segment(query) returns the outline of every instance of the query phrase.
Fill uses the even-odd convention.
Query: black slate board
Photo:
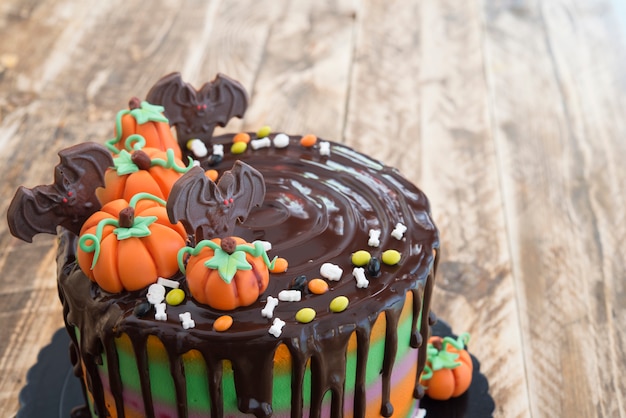
[[[55,333],[50,344],[42,349],[38,356],[37,362],[29,371],[27,375],[27,383],[20,393],[19,399],[21,407],[15,418],[68,418],[73,408],[84,404],[81,387],[78,379],[74,377],[69,357],[69,338],[64,327]],[[495,405],[488,392],[488,382],[485,376],[480,373],[480,365],[475,357],[471,355],[474,366],[473,379],[470,389],[462,396],[449,401],[436,401],[425,396],[420,402],[420,407],[427,410],[426,418],[487,418],[492,417]],[[447,336],[454,336],[449,326],[441,319],[432,328],[432,335]]]

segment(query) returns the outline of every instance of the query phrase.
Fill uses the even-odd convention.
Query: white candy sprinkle
[[[201,164],[200,161],[196,160],[193,160],[192,164],[194,167],[198,167],[202,165]]]
[[[291,302],[297,302],[301,300],[301,291],[297,290],[283,290],[278,293],[278,298],[280,301]]]
[[[330,151],[330,143],[326,141],[321,141],[319,144],[319,149],[320,155],[327,156],[329,156],[331,152]]]
[[[418,409],[413,416],[413,418],[425,418],[427,414],[427,413],[426,409],[420,408],[418,408]]]
[[[265,307],[261,310],[262,317],[269,318],[271,319],[273,316],[273,312],[275,308],[278,304],[280,300],[271,296],[268,296]]]
[[[195,326],[195,322],[192,318],[191,320],[191,316],[190,312],[186,312],[179,314],[179,319],[181,322],[184,329],[188,329],[196,327]]]
[[[146,295],[148,302],[154,305],[161,303],[165,299],[165,295],[166,291],[164,286],[160,284],[153,284],[149,286],[148,291]]]
[[[344,271],[338,266],[334,264],[330,263],[324,263],[320,268],[320,275],[325,278],[332,281],[339,281]]]
[[[268,332],[272,335],[277,338],[282,334],[282,328],[284,327],[285,323],[285,322],[278,318],[275,318],[272,325],[269,329]]]
[[[370,230],[369,231],[369,236],[368,245],[373,247],[377,247],[381,244],[379,239],[381,234],[381,230],[377,229],[372,229]]]
[[[218,155],[223,157],[224,155],[224,145],[222,144],[214,144],[213,147],[213,155]]]
[[[159,303],[154,305],[156,311],[155,314],[155,320],[164,321],[168,320],[167,319],[166,308],[166,303]]]
[[[369,281],[366,279],[365,272],[364,268],[360,267],[355,267],[352,273],[355,278],[357,282],[357,287],[360,288],[367,288],[369,285]]]
[[[208,150],[206,146],[201,140],[197,139],[193,139],[188,141],[186,145],[189,150],[197,157],[200,158],[207,156],[208,152]]]
[[[400,223],[397,223],[394,230],[392,231],[391,235],[395,238],[399,240],[403,238],[404,233],[406,232],[407,228],[404,224]]]
[[[161,277],[159,277],[157,281],[157,284],[161,285],[168,288],[175,289],[179,288],[179,282]]]
[[[258,139],[250,141],[250,146],[251,146],[253,150],[270,147],[271,143],[271,141],[269,137],[264,137],[266,138]]]
[[[272,244],[268,241],[267,241],[258,240],[254,242],[258,242],[262,244],[263,248],[266,252],[269,252],[272,248]]]
[[[280,133],[275,136],[273,140],[274,147],[279,148],[284,148],[288,146],[289,144],[289,136],[283,133]]]

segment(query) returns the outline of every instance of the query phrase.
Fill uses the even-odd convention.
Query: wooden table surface
[[[427,193],[442,237],[442,259],[434,299],[434,311],[457,331],[471,331],[470,350],[481,361],[499,417],[626,417],[626,399],[626,248],[626,4],[621,0],[398,0],[387,1],[177,0],[148,2],[135,0],[1,0],[0,5],[0,170],[3,216],[17,186],[50,183],[58,149],[87,140],[100,142],[112,136],[114,116],[134,94],[143,98],[157,78],[176,70],[197,87],[220,71],[242,82],[252,99],[244,120],[233,120],[226,131],[255,130],[265,124],[290,133],[312,133],[347,144],[395,166]],[[39,352],[63,323],[56,289],[54,237],[39,235],[31,245],[11,237],[4,221],[0,225],[0,412],[11,417],[18,408],[18,394]]]

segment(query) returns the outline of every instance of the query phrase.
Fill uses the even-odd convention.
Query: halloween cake
[[[300,417],[409,417],[414,415],[424,390],[419,381],[426,362],[426,349],[432,317],[429,308],[437,263],[439,239],[426,196],[394,169],[348,147],[310,135],[291,135],[261,131],[213,136],[214,127],[244,113],[248,98],[240,84],[222,75],[197,90],[174,74],[164,77],[150,90],[146,101],[131,100],[129,109],[118,114],[113,138],[103,144],[80,144],[61,151],[53,184],[17,190],[7,216],[12,234],[29,242],[36,233],[58,233],[58,284],[66,326],[72,342],[70,351],[75,373],[82,383],[86,404],[76,415],[107,417]]]

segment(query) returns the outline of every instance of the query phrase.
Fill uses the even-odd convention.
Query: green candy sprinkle
[[[343,312],[347,307],[349,303],[349,299],[345,296],[339,296],[337,297],[336,297],[331,301],[329,306],[331,311],[336,313]]]
[[[351,257],[352,264],[358,267],[364,266],[368,264],[371,258],[371,256],[369,252],[365,250],[358,250],[352,254],[352,259]]]
[[[236,142],[232,144],[231,149],[231,153],[234,154],[241,154],[245,152],[247,148],[247,143],[243,142]]]
[[[311,322],[315,318],[316,314],[315,310],[311,308],[302,308],[296,313],[295,318],[298,322],[303,323],[307,323]]]
[[[172,306],[176,306],[182,303],[185,297],[185,292],[181,289],[172,289],[172,290],[168,292],[165,299],[167,304]]]
[[[382,255],[382,262],[388,265],[394,265],[398,264],[401,258],[401,254],[396,250],[385,250]]]
[[[257,137],[260,138],[264,138],[268,136],[271,132],[271,130],[270,126],[267,126],[267,125],[260,128],[257,133]]]

